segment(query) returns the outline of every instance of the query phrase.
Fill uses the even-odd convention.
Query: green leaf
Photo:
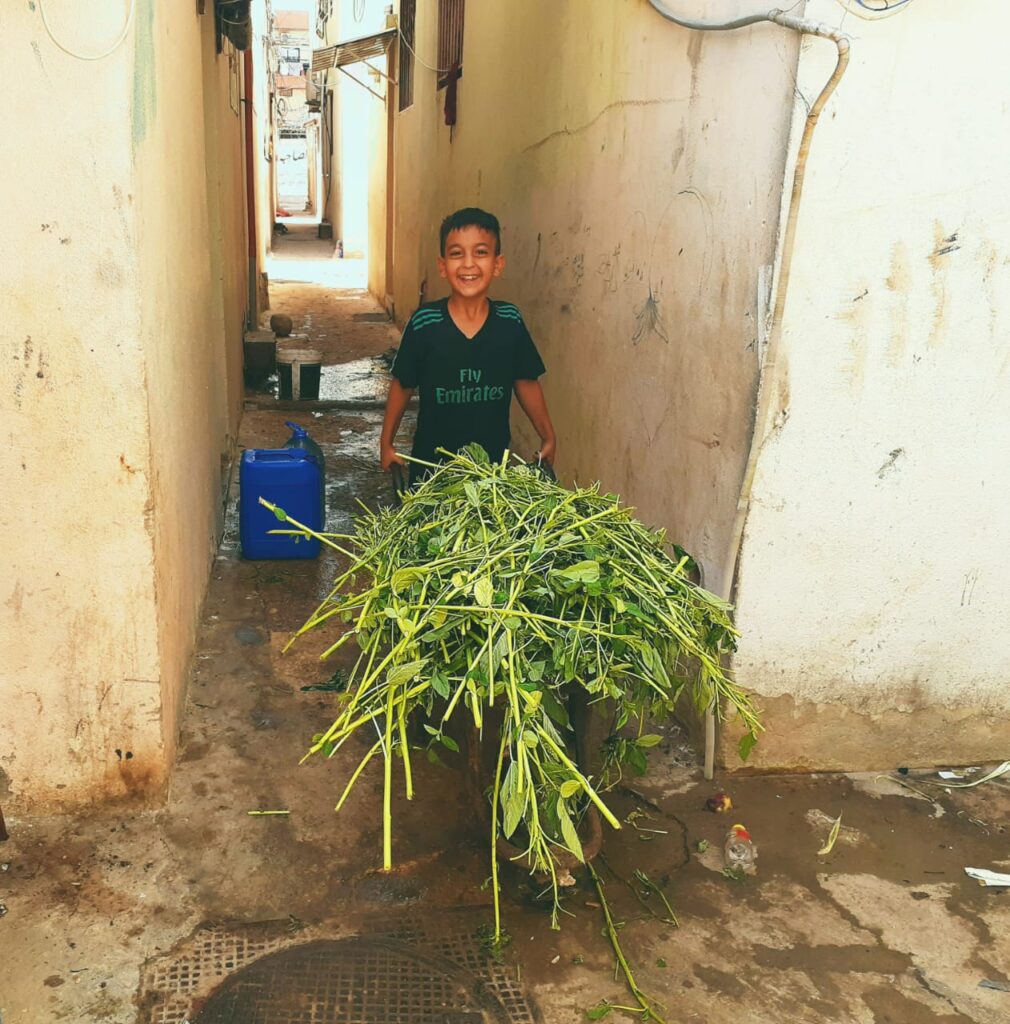
[[[462,572],[455,572],[451,578],[451,582],[454,588],[461,591],[466,588],[466,578]]]
[[[457,742],[450,736],[440,734],[438,737],[442,745],[454,752],[459,752],[459,747]]]
[[[746,761],[758,741],[757,736],[755,732],[749,732],[742,737],[738,745],[738,753],[741,760]]]
[[[532,749],[538,745],[539,741],[536,735],[529,731],[523,732],[522,740],[527,748]]]
[[[287,514],[284,509],[277,507],[273,508],[273,514],[275,515],[276,519],[282,522],[287,521]]]
[[[502,788],[501,797],[504,812],[503,829],[503,835],[507,838],[511,837],[523,815],[527,804],[526,791],[521,795],[516,792],[515,784],[514,761],[506,776],[506,781]]]
[[[519,629],[522,623],[520,618],[516,616],[509,616],[503,619],[503,624],[506,629],[513,631]]]
[[[481,504],[476,485],[471,481],[466,481],[464,485],[464,490],[471,505],[477,507]]]
[[[402,685],[414,679],[422,669],[426,663],[426,659],[422,659],[393,666],[388,672],[386,682],[387,687],[394,688]]]
[[[629,744],[626,750],[625,761],[632,769],[635,775],[641,777],[646,773],[648,765],[646,756],[640,748],[634,745]]]
[[[584,560],[566,569],[558,571],[557,574],[567,579],[584,583],[590,583],[598,581],[600,576],[600,567],[598,562],[594,560]]]
[[[573,779],[569,779],[562,783],[559,789],[560,794],[563,798],[567,799],[581,791],[582,787],[581,783],[577,780]]]
[[[569,717],[566,709],[553,695],[550,691],[545,689],[541,691],[542,697],[542,705],[550,719],[565,729],[569,728]]]
[[[605,1000],[603,1000],[595,1006],[586,1010],[586,1017],[590,1020],[599,1020],[603,1019],[609,1015],[612,1009],[612,1004]]]
[[[490,607],[493,602],[494,596],[494,588],[491,580],[487,577],[482,577],[476,584],[474,590],[474,595],[478,605],[482,607]]]
[[[414,581],[425,574],[427,570],[422,567],[407,567],[398,570],[392,575],[391,582],[392,590],[396,593],[404,589],[409,588]]]
[[[583,849],[576,830],[566,806],[563,801],[559,801],[557,807],[560,822],[562,837],[565,845],[574,856],[581,862],[585,862]]]
[[[526,670],[526,675],[528,679],[534,682],[539,682],[543,677],[546,667],[546,663],[542,661],[528,663]]]
[[[657,734],[645,734],[636,740],[637,745],[642,748],[650,748],[656,746],[662,741],[663,737]]]
[[[445,675],[440,672],[436,671],[431,678],[431,685],[433,690],[442,698],[449,698],[451,691],[451,687],[449,681]]]

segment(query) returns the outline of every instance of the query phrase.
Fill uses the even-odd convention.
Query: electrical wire
[[[399,36],[403,44],[420,64],[429,70],[442,74],[447,74],[453,69],[449,68],[439,68],[428,64],[422,60],[406,38],[402,30],[398,24],[397,31]]]
[[[131,0],[124,26],[120,34],[116,40],[108,49],[101,53],[92,55],[77,53],[63,44],[55,35],[50,27],[45,9],[44,0],[36,0],[43,25],[52,42],[67,55],[83,61],[99,61],[111,55],[127,38],[133,19],[136,7],[136,0]]]
[[[843,9],[854,16],[867,21],[876,21],[883,20],[902,12],[913,0],[880,0],[881,6],[873,6],[866,0],[835,0]]]

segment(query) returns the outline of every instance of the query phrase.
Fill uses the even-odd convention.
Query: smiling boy
[[[428,462],[440,462],[439,447],[453,452],[471,443],[479,443],[496,461],[510,445],[509,413],[513,393],[541,440],[540,455],[546,462],[554,462],[556,439],[539,378],[546,370],[518,309],[513,304],[488,299],[488,289],[504,268],[498,219],[478,208],[464,208],[445,218],[440,229],[439,274],[450,283],[451,296],[421,306],[407,323],[393,367],[380,443],[380,459],[383,470],[404,462],[392,443],[414,391],[420,389],[420,403],[412,457]],[[411,483],[423,477],[425,467],[410,464]]]

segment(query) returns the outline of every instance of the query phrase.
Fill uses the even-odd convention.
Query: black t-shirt
[[[407,323],[391,373],[407,389],[419,388],[420,405],[412,453],[415,458],[437,462],[436,448],[455,451],[472,442],[482,444],[492,459],[500,459],[510,442],[509,416],[513,385],[516,380],[537,380],[546,370],[518,309],[512,304],[491,300],[487,320],[475,336],[469,340],[454,323],[448,311],[447,298],[421,306]]]

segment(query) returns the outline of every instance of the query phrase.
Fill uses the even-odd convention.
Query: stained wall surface
[[[47,33],[37,6],[22,5],[5,12],[5,58],[0,74],[12,102],[7,126],[18,145],[2,147],[0,171],[8,232],[0,273],[5,500],[0,515],[0,535],[6,556],[0,612],[0,683],[6,708],[0,741],[0,795],[5,807],[49,809],[160,791],[173,750],[187,661],[216,531],[220,492],[220,459],[236,432],[239,409],[234,373],[242,356],[235,350],[244,301],[233,272],[234,245],[241,236],[241,193],[226,197],[220,181],[231,173],[236,135],[222,114],[208,146],[204,126],[204,65],[212,87],[223,72],[207,51],[210,18],[140,0],[122,45],[99,61],[79,58],[104,53],[121,33],[129,4],[111,3],[83,13],[65,5],[50,9]],[[208,214],[208,186],[214,181],[216,213]]]
[[[953,7],[938,0],[917,0],[905,13],[878,23],[844,22],[854,35],[851,65],[814,138],[783,323],[782,396],[773,429],[761,449],[741,564],[738,597],[742,642],[737,673],[767,708],[769,733],[755,755],[757,764],[793,768],[881,767],[1003,759],[1010,744],[1010,644],[1006,639],[1010,553],[1008,442],[1010,435],[1010,201],[1004,181],[1010,164],[1010,126],[1001,43],[1010,29],[1010,12],[996,0]],[[830,71],[831,48],[805,46],[797,79],[803,95],[812,96]],[[827,1],[810,5],[810,15],[837,24],[842,11]]]
[[[413,106],[395,115],[395,230],[391,294],[399,320],[408,317],[420,299],[442,294],[435,264],[438,223],[451,209],[474,204],[494,211],[502,221],[507,269],[494,294],[519,304],[549,368],[544,385],[559,432],[558,461],[562,476],[586,483],[597,479],[637,506],[643,519],[668,528],[719,579],[748,443],[757,374],[759,276],[773,262],[798,39],[773,25],[730,34],[702,35],[671,26],[640,0],[603,4],[518,2],[468,5],[456,127],[444,125],[445,90],[436,90],[436,74],[415,61]],[[421,1],[417,10],[417,51],[422,61],[434,65],[437,49],[436,3]],[[530,454],[536,442],[517,420],[517,448]],[[728,3],[728,17],[749,5]]]

